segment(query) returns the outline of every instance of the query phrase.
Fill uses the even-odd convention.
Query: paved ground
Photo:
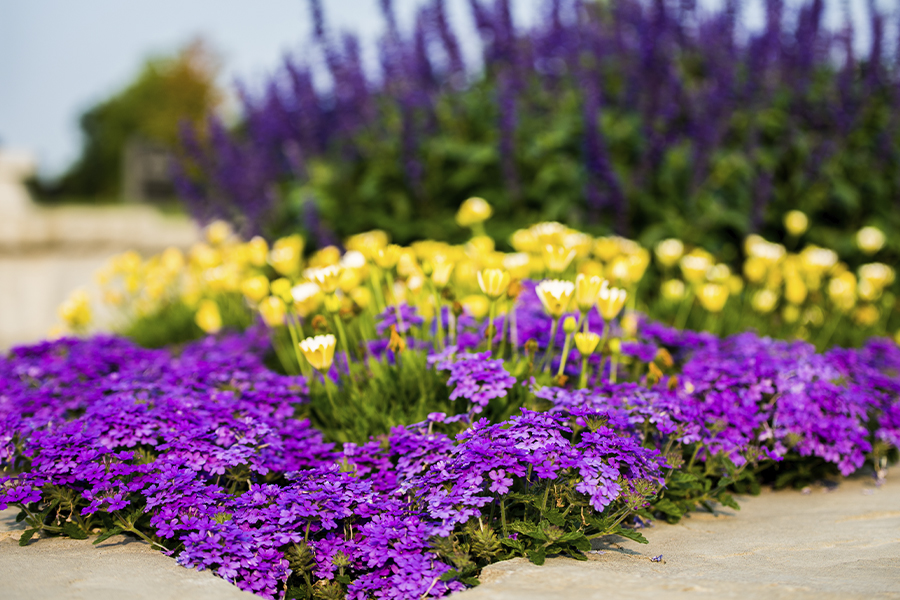
[[[540,568],[520,558],[486,568],[481,586],[458,595],[459,600],[605,599],[609,597],[670,600],[720,598],[777,599],[900,598],[900,472],[894,471],[886,486],[877,489],[866,479],[849,480],[830,493],[815,487],[807,494],[794,491],[768,492],[742,500],[742,511],[713,515],[697,513],[677,525],[659,524],[644,531],[650,542],[646,547],[620,538],[602,541],[587,563],[563,558],[550,559]],[[0,513],[0,598],[38,600],[69,598],[94,600],[144,598],[197,600],[251,597],[212,575],[180,568],[173,560],[150,550],[146,544],[117,536],[97,548],[88,542],[55,538],[35,540],[25,548],[19,547],[13,509]],[[662,562],[651,562],[650,558],[662,554]]]

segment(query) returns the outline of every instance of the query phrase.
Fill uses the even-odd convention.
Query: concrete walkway
[[[878,488],[864,478],[846,481],[836,489],[814,488],[805,494],[797,491],[765,492],[758,497],[741,498],[742,511],[713,515],[697,512],[677,525],[658,524],[645,530],[649,545],[640,545],[617,537],[602,541],[587,562],[555,557],[539,568],[520,558],[488,567],[483,574],[481,586],[454,596],[460,600],[605,599],[609,597],[663,600],[721,598],[777,599],[900,598],[900,473],[894,471],[887,484]],[[15,510],[0,512],[0,596],[5,600],[44,600],[66,598],[94,600],[144,598],[197,600],[253,597],[214,576],[178,567],[172,559],[149,549],[148,545],[118,535],[101,545],[59,538],[39,539],[23,548],[17,545],[20,526],[13,522]],[[649,559],[662,554],[660,563]]]

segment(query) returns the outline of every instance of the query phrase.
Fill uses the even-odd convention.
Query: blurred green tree
[[[119,92],[85,112],[79,121],[85,139],[81,156],[57,182],[43,188],[52,196],[85,199],[119,197],[121,190],[122,158],[124,149],[129,140],[136,139],[172,148],[177,146],[179,126],[184,119],[196,125],[221,103],[222,94],[216,83],[220,62],[215,52],[203,41],[198,39],[190,43],[174,56],[156,57],[148,60],[135,80]]]

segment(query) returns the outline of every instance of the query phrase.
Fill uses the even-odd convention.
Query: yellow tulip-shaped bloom
[[[340,282],[341,267],[337,265],[333,265],[326,267],[306,269],[303,274],[306,279],[316,284],[326,293],[333,293],[337,288]]]
[[[457,223],[462,227],[470,227],[476,224],[484,222],[491,217],[493,212],[489,203],[482,198],[478,197],[471,197],[462,203],[457,213],[456,218]]]
[[[662,241],[657,244],[655,248],[655,253],[658,261],[665,267],[669,268],[676,264],[679,259],[684,255],[684,245],[682,241],[674,238],[670,238]]]
[[[255,236],[246,244],[247,248],[248,259],[251,264],[257,267],[260,267],[266,264],[269,250],[268,244],[265,239],[259,236]]]
[[[684,282],[679,279],[671,279],[664,282],[661,286],[661,294],[663,298],[669,301],[676,301],[680,300],[684,297],[686,289]]]
[[[391,244],[377,250],[373,257],[374,262],[381,268],[386,270],[393,269],[397,264],[401,256],[402,249],[399,245]]]
[[[454,268],[454,263],[448,260],[441,255],[435,257],[432,263],[432,267],[431,280],[438,289],[444,289],[448,284]]]
[[[575,289],[575,301],[578,308],[582,314],[586,314],[596,303],[600,290],[608,284],[602,277],[596,276],[589,277],[583,274],[579,274],[576,278]]]
[[[805,301],[808,294],[808,288],[802,279],[798,276],[789,277],[785,282],[784,294],[789,303],[796,305],[801,305]]]
[[[576,347],[581,355],[588,356],[594,352],[599,344],[601,338],[598,334],[588,331],[586,332],[580,332],[575,334],[574,337]]]
[[[598,292],[597,303],[597,309],[606,322],[615,318],[621,311],[627,299],[627,292],[619,288],[610,288],[605,286]]]
[[[275,327],[283,325],[286,313],[286,306],[283,300],[277,296],[268,296],[259,302],[258,309],[265,323],[270,327]]]
[[[209,243],[215,246],[221,245],[223,243],[232,235],[232,230],[231,226],[227,221],[217,220],[207,226],[206,231],[206,238]]]
[[[269,255],[269,262],[277,272],[283,275],[292,276],[298,272],[300,267],[300,262],[303,252],[304,240],[299,234],[296,234],[276,240]]]
[[[195,322],[204,332],[212,334],[221,330],[222,324],[222,319],[217,305],[214,300],[206,299],[201,302],[195,316]]]
[[[345,245],[347,250],[351,250],[359,252],[368,260],[373,260],[378,250],[387,246],[389,242],[389,237],[386,232],[379,230],[374,230],[352,236],[348,238]]]
[[[559,317],[567,310],[575,290],[575,284],[569,281],[553,280],[544,280],[536,286],[535,291],[545,310],[549,315],[555,318]]]
[[[270,291],[272,295],[275,295],[280,297],[287,302],[291,301],[292,297],[291,288],[292,290],[291,282],[285,278],[279,278],[274,280],[270,284]]]
[[[886,240],[884,233],[878,228],[871,226],[867,226],[859,230],[856,236],[857,245],[861,250],[867,254],[873,254],[879,251],[883,246]]]
[[[728,289],[725,285],[714,283],[707,283],[701,287],[698,296],[698,300],[705,310],[715,313],[721,312],[724,307],[729,295]]]
[[[299,347],[302,354],[313,368],[324,373],[332,366],[336,343],[335,335],[327,334],[307,338],[299,343]]]
[[[712,265],[712,261],[708,253],[695,251],[690,254],[683,256],[680,260],[679,264],[681,268],[684,279],[690,283],[697,284],[705,279],[707,272]]]
[[[770,313],[776,307],[778,300],[778,296],[772,289],[766,288],[756,292],[751,299],[751,305],[754,310],[760,313],[765,314]]]
[[[252,302],[258,303],[269,294],[269,283],[268,278],[262,275],[246,278],[241,285],[241,290],[245,297]]]
[[[485,269],[478,272],[477,277],[479,285],[483,293],[491,299],[496,300],[502,296],[508,289],[511,279],[509,272],[501,269]]]
[[[310,281],[299,284],[290,289],[290,295],[294,309],[300,317],[305,317],[314,312],[321,306],[323,300],[322,289],[314,282]]]
[[[563,273],[569,266],[576,255],[576,250],[560,245],[556,245],[546,244],[543,248],[543,256],[546,267],[550,272],[557,273]]]
[[[806,231],[809,223],[808,218],[804,213],[798,210],[792,210],[785,214],[784,219],[784,224],[786,229],[791,236],[798,237]]]
[[[460,300],[461,305],[476,319],[480,320],[487,316],[490,308],[490,304],[487,298],[482,295],[475,294],[466,297]]]

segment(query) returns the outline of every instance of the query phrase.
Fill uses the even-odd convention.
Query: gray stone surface
[[[178,566],[173,559],[151,549],[146,543],[122,536],[115,536],[97,546],[92,545],[91,540],[76,540],[57,538],[36,539],[24,548],[17,545],[21,525],[14,523],[15,510],[0,511],[0,597],[4,600],[48,600],[52,599],[81,600],[240,600],[249,600],[256,597],[207,572],[199,572]]]
[[[555,598],[603,599],[607,598],[670,599],[693,598],[793,598],[825,600],[835,598],[900,598],[900,473],[894,471],[886,484],[878,489],[867,479],[848,480],[835,489],[813,488],[806,494],[795,491],[764,492],[760,496],[740,498],[741,511],[718,514],[694,513],[677,525],[659,524],[643,531],[650,544],[643,545],[616,537],[599,544],[587,563],[564,558],[551,558],[540,568],[520,558],[485,568],[481,586],[455,596],[462,600],[525,600]],[[662,554],[662,563],[651,562],[651,558]]]

